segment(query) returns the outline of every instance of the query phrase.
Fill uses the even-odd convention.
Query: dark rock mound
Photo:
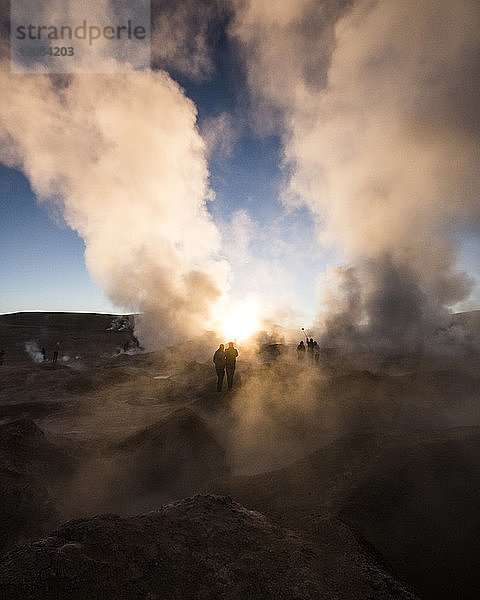
[[[196,496],[163,507],[158,511],[136,517],[124,518],[108,515],[67,523],[46,539],[24,546],[4,557],[0,562],[0,587],[10,600],[21,599],[61,600],[101,598],[116,600],[146,598],[189,600],[230,599],[347,600],[356,598],[399,599],[415,599],[414,595],[366,558],[359,555],[347,566],[332,565],[325,548],[318,548],[299,534],[273,525],[262,514],[248,510],[228,498],[212,496]],[[344,581],[351,581],[355,587],[346,592]]]
[[[316,513],[324,513],[339,518],[355,531],[358,538],[375,548],[402,579],[406,581],[425,599],[446,600],[453,598],[473,600],[479,597],[480,581],[478,562],[480,549],[480,428],[473,427],[431,432],[399,432],[362,434],[337,441],[310,456],[274,473],[239,478],[217,483],[210,488],[215,492],[229,494],[246,506],[259,510],[289,526],[309,530],[314,526]]]
[[[18,472],[6,469],[0,468],[0,555],[10,550],[15,544],[22,543],[39,537],[61,522],[54,499],[48,489],[39,481]]]
[[[157,423],[124,440],[118,447],[121,452],[129,456],[135,467],[136,474],[144,477],[144,484],[156,486],[163,483],[180,490],[191,491],[196,487],[222,474],[227,474],[229,470],[226,463],[225,451],[217,441],[206,423],[194,412],[186,407],[176,411],[165,420]]]
[[[87,514],[100,511],[119,512],[123,514],[132,514],[154,509],[166,502],[201,491],[210,480],[227,475],[229,471],[224,450],[204,421],[194,412],[186,407],[173,412],[169,417],[146,428],[112,446],[97,460],[91,466],[90,473],[95,472],[96,490],[89,489],[87,496],[81,501],[84,506],[90,505]],[[82,490],[78,490],[77,496],[82,494]]]
[[[42,535],[60,522],[55,499],[64,483],[75,469],[76,465],[75,459],[66,451],[49,439],[45,433],[31,420],[22,419],[0,426],[0,552],[5,552],[15,544]]]
[[[480,597],[480,572],[478,565],[480,550],[480,430],[476,428],[463,428],[430,435],[419,434],[407,448],[400,436],[389,442],[384,439],[377,447],[380,454],[387,445],[386,462],[370,469],[364,480],[359,480],[339,503],[339,516],[366,537],[393,565],[400,575],[412,584],[423,598],[433,600],[460,598],[471,600]]]
[[[0,426],[0,466],[26,474],[32,475],[38,478],[48,478],[55,481],[70,476],[75,467],[76,462],[74,457],[46,434],[31,419],[20,419]]]

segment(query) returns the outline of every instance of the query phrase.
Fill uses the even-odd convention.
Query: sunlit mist
[[[248,299],[237,303],[229,309],[220,323],[218,332],[230,340],[246,340],[258,330],[259,326],[259,318],[256,303],[252,300]]]

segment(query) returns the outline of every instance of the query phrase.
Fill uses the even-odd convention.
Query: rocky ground
[[[253,351],[241,348],[234,392],[216,394],[214,368],[196,347],[187,345],[152,354],[138,352],[131,330],[114,315],[27,314],[0,317],[0,346],[8,348],[0,372],[0,588],[6,598],[364,598],[472,599],[479,597],[480,516],[480,357],[474,353],[436,357],[390,357],[388,361],[373,361],[366,357],[324,357],[319,365],[300,364],[286,350],[277,361],[257,360]],[[62,360],[35,362],[24,346],[29,342],[48,346],[62,333]]]
[[[96,598],[127,599],[146,598],[171,599],[224,598],[332,599],[377,597],[382,598],[414,599],[415,595],[374,561],[343,526],[324,525],[329,539],[319,544],[297,531],[285,529],[274,524],[264,515],[247,509],[227,497],[198,495],[162,507],[157,511],[133,517],[123,518],[111,514],[67,523],[42,540],[25,545],[5,556],[0,565],[1,588],[12,598]]]

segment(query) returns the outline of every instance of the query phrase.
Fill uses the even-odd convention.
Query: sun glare
[[[259,324],[257,309],[252,301],[244,301],[237,304],[229,310],[221,322],[221,333],[228,339],[225,341],[245,340],[258,330]]]

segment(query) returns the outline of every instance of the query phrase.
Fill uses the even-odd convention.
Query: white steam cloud
[[[210,305],[217,300],[226,272],[225,264],[215,258],[220,244],[219,234],[206,209],[206,200],[209,196],[204,145],[196,127],[196,109],[177,85],[163,72],[122,75],[77,75],[62,84],[45,76],[13,76],[4,68],[1,73],[2,100],[1,161],[25,171],[39,199],[54,201],[62,207],[65,220],[86,242],[85,258],[89,271],[116,304],[145,313],[148,329],[138,331],[143,342],[149,344],[171,340],[187,335],[208,323]]]
[[[479,142],[478,98],[480,75],[480,9],[476,1],[415,0],[291,1],[233,0],[229,4],[185,1],[174,5],[157,1],[153,7],[154,65],[170,68],[201,82],[214,70],[213,47],[215,32],[234,11],[229,33],[245,60],[248,85],[255,101],[256,129],[281,134],[289,179],[282,198],[289,207],[307,206],[320,226],[319,241],[342,252],[347,263],[319,284],[327,343],[355,348],[420,350],[448,320],[448,308],[469,297],[473,281],[457,268],[457,253],[465,232],[479,234],[480,220],[478,152]],[[40,200],[59,206],[66,221],[85,241],[87,268],[116,305],[145,314],[136,331],[146,348],[178,340],[213,326],[231,278],[219,231],[206,208],[212,194],[208,184],[207,157],[219,152],[228,156],[237,133],[227,113],[205,123],[203,140],[198,130],[196,107],[165,71],[109,75],[19,75],[10,73],[6,59],[0,68],[0,161],[25,172]],[[252,221],[240,211],[230,226],[236,237],[232,263],[240,274],[276,275],[269,297],[279,300],[277,266],[296,249],[282,244],[281,231],[265,256],[251,253]],[[284,292],[279,305],[294,301]]]
[[[480,9],[477,2],[466,0],[454,3],[435,0],[401,2],[360,0],[352,3],[322,2],[278,2],[267,5],[259,0],[235,1],[237,12],[231,31],[244,49],[249,84],[258,105],[258,113],[268,128],[280,127],[283,133],[285,157],[291,173],[284,201],[293,206],[306,205],[323,223],[320,240],[341,249],[350,265],[333,276],[337,297],[323,298],[328,335],[338,343],[415,350],[445,322],[447,308],[468,296],[473,282],[455,267],[457,247],[466,230],[478,233],[480,221],[478,150],[479,145],[478,94],[480,66]],[[342,288],[345,294],[342,300],[337,295]]]
[[[225,288],[229,265],[219,258],[220,235],[207,210],[206,203],[214,196],[209,188],[205,145],[198,131],[196,107],[165,71],[120,74],[47,76],[10,74],[8,61],[4,60],[0,70],[1,162],[24,171],[40,201],[59,206],[65,220],[86,242],[85,258],[89,271],[114,303],[130,311],[139,311],[144,314],[135,331],[146,348],[181,339],[209,326],[211,309]],[[110,58],[105,64],[106,72],[112,66]],[[95,21],[95,15],[89,13],[89,20]],[[62,8],[49,3],[57,12]]]
[[[35,363],[39,363],[43,362],[44,358],[42,353],[36,342],[29,341],[25,343],[25,351],[29,356]]]

